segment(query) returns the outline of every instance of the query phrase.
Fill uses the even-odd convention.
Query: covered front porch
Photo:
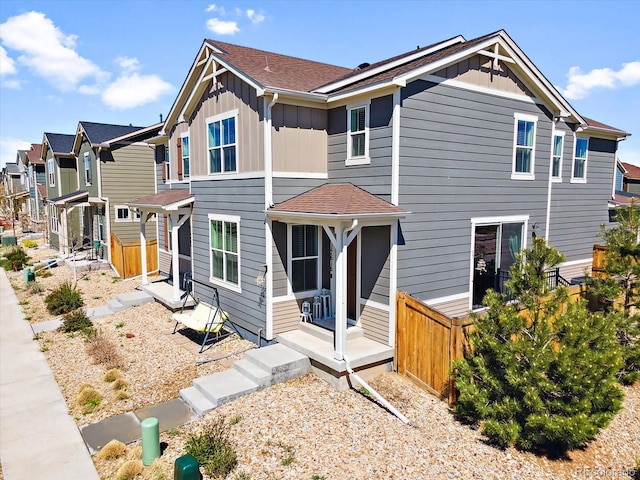
[[[191,219],[194,198],[188,190],[184,189],[169,190],[139,198],[127,204],[131,209],[140,213],[140,237],[141,245],[146,245],[146,223],[155,215],[165,215],[172,226],[169,232],[171,249],[171,277],[152,282],[149,281],[149,273],[147,269],[147,252],[145,248],[141,248],[141,254],[142,274],[139,289],[153,296],[156,300],[174,311],[184,306],[193,306],[193,298],[186,293],[189,286],[188,279],[191,272],[180,272],[179,245],[180,240],[179,231]]]
[[[347,387],[347,369],[361,370],[365,374],[390,370],[392,366],[395,322],[395,262],[398,222],[407,212],[351,184],[325,184],[272,207],[266,211],[275,246],[272,262],[272,297],[271,308],[273,333],[277,340],[309,356],[317,373],[340,389]]]

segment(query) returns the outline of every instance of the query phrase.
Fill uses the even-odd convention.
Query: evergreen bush
[[[522,252],[510,271],[511,279],[505,283],[517,301],[506,304],[506,296],[490,290],[483,301],[489,307],[484,316],[476,315],[469,340],[472,347],[463,360],[454,363],[455,384],[460,394],[454,410],[459,419],[479,425],[483,434],[500,447],[516,446],[520,449],[557,455],[582,446],[594,437],[600,429],[606,426],[621,407],[623,395],[616,377],[622,361],[615,326],[601,313],[589,313],[585,301],[569,302],[566,289],[562,287],[552,290],[546,283],[544,271],[562,261],[562,255],[544,243],[543,239],[535,238],[531,249]]]
[[[186,441],[185,452],[193,456],[204,469],[205,473],[212,478],[224,477],[230,473],[237,464],[237,456],[229,439],[229,427],[224,421],[222,417],[218,417],[205,431],[198,435],[192,436]]]
[[[49,312],[53,315],[58,315],[65,314],[77,309],[81,308],[84,304],[80,291],[69,281],[65,281],[46,296],[45,303]]]

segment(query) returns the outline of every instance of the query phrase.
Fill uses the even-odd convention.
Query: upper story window
[[[190,177],[190,145],[189,137],[188,133],[181,135],[181,145],[180,154],[181,158],[182,174],[183,178],[187,178]]]
[[[369,105],[367,104],[347,108],[347,132],[348,136],[347,155],[346,165],[358,165],[370,163],[369,152]]]
[[[318,286],[319,262],[319,242],[318,227],[314,225],[291,225],[291,283],[293,292],[297,292],[317,290]]]
[[[47,169],[49,185],[50,187],[54,187],[55,185],[55,163],[54,159],[48,159],[47,164]]]
[[[580,138],[576,137],[575,144],[571,182],[578,183],[585,183],[586,181],[588,142],[588,138]]]
[[[169,145],[165,145],[167,146],[164,146],[164,156],[163,160],[164,160],[163,166],[164,180],[165,182],[170,181],[171,177],[170,153],[170,150]]]
[[[239,291],[240,287],[239,275],[240,267],[239,231],[240,217],[230,216],[221,216],[209,214],[210,248],[210,280],[214,283],[222,284],[234,290]]]
[[[84,155],[84,172],[85,184],[88,186],[92,185],[91,184],[91,173],[90,156],[89,152],[85,152]]]
[[[562,181],[562,163],[564,143],[564,132],[555,132],[553,139],[552,161],[551,172],[551,176],[553,181]]]
[[[235,111],[212,117],[206,119],[207,129],[208,169],[209,174],[218,173],[237,172],[237,147],[236,140],[237,136],[236,127],[236,119],[238,112]]]
[[[511,179],[534,179],[535,144],[537,117],[535,116],[515,113],[514,116],[515,120],[514,127],[514,147],[512,173]]]

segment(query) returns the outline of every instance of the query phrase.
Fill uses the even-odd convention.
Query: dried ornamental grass
[[[125,455],[127,448],[125,444],[119,441],[114,439],[107,443],[96,455],[97,458],[101,460],[110,460],[119,458]]]
[[[116,473],[116,480],[132,480],[144,472],[144,466],[141,461],[137,460],[128,460],[121,465],[118,469]]]
[[[102,331],[98,331],[93,338],[90,339],[86,348],[87,352],[94,360],[97,364],[101,364],[108,369],[124,368],[125,362],[116,345]]]

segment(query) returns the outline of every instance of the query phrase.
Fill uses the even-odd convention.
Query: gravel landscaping
[[[631,472],[640,457],[640,383],[624,388],[625,398],[623,410],[585,449],[571,452],[563,459],[551,459],[511,449],[500,450],[488,444],[479,432],[456,421],[447,405],[394,372],[376,378],[371,385],[411,420],[411,426],[405,425],[364,393],[354,390],[338,393],[313,373],[246,396],[218,408],[203,418],[160,435],[165,447],[161,458],[135,478],[172,479],[174,459],[184,454],[185,441],[221,417],[229,424],[230,439],[238,455],[238,464],[226,479],[487,479],[549,479],[632,478]],[[195,378],[226,369],[248,349],[256,346],[233,335],[200,355],[197,342],[184,342],[180,333],[172,335],[171,312],[158,303],[151,303],[96,320],[94,324],[102,336],[114,345],[121,358],[122,389],[116,390],[104,378],[108,368],[87,353],[87,340],[83,334],[67,334],[56,331],[40,333],[37,338],[65,398],[71,415],[79,426],[177,397],[180,389],[189,386]],[[44,306],[44,296],[63,280],[73,280],[73,272],[65,266],[52,268],[50,277],[36,276],[40,292],[26,287],[21,274],[7,272],[28,321],[39,322],[53,319]],[[120,280],[112,270],[79,273],[77,283],[87,307],[100,306],[119,293],[134,291],[140,279]],[[112,460],[93,457],[100,476],[105,479],[115,479],[126,460],[141,458],[140,445],[128,445],[126,455]],[[93,386],[103,399],[91,410],[76,402],[80,389],[87,384]],[[57,252],[41,247],[27,252],[35,260],[55,256]],[[202,359],[212,361],[197,365]]]

